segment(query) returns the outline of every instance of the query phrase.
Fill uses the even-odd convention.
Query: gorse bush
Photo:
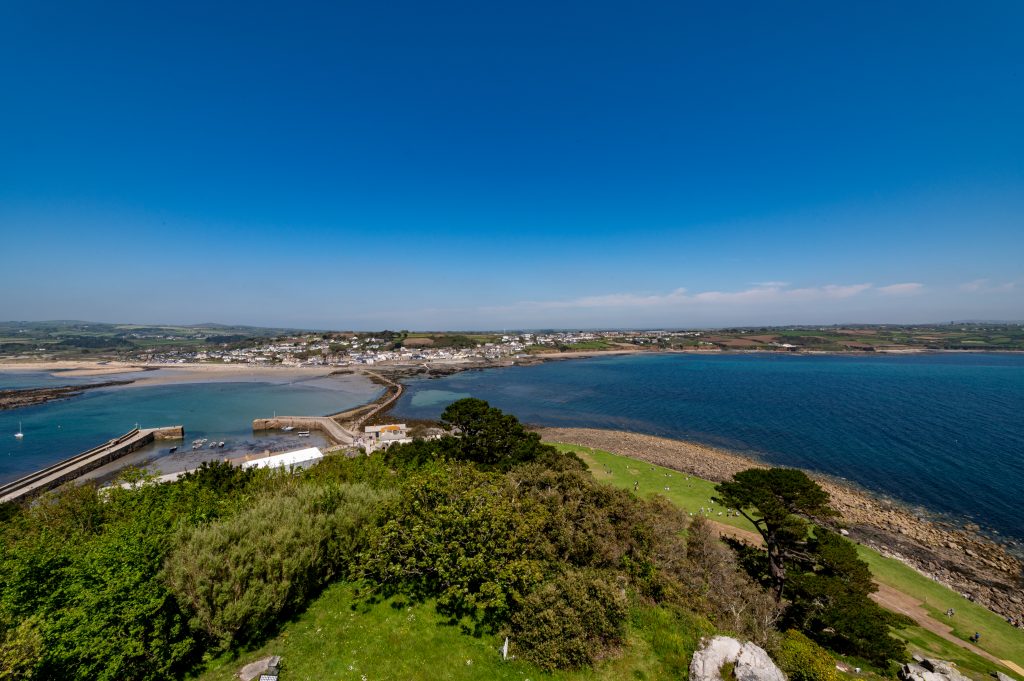
[[[277,625],[280,614],[296,610],[328,581],[346,569],[362,543],[366,522],[376,514],[389,495],[362,485],[313,485],[291,484],[263,497],[237,515],[184,532],[167,559],[163,574],[169,589],[192,616],[192,624],[223,646],[235,646],[261,636]]]
[[[787,675],[790,681],[841,681],[842,677],[836,669],[835,662],[829,653],[797,630],[789,630],[785,634],[775,656],[776,661]]]
[[[608,572],[595,570],[572,570],[544,583],[526,597],[519,608],[511,617],[509,631],[526,658],[546,670],[579,668],[591,665],[597,660],[609,655],[623,640],[628,612],[628,604],[624,584],[616,585]]]
[[[775,627],[782,610],[770,595],[739,568],[735,556],[719,539],[710,521],[699,515],[690,524],[687,533],[686,548],[687,560],[676,575],[684,586],[689,606],[707,615],[721,630],[754,642],[763,647],[772,647],[777,635]]]
[[[43,639],[35,618],[22,620],[16,627],[6,622],[0,629],[0,681],[31,680],[42,659],[43,651]]]

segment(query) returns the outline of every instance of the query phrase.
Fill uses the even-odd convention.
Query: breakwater
[[[253,420],[252,425],[254,431],[269,430],[279,430],[286,427],[302,430],[315,430],[323,433],[336,444],[343,445],[352,444],[356,439],[354,434],[341,426],[330,417],[292,416],[277,416],[272,418],[259,418]]]
[[[137,450],[157,440],[178,440],[184,437],[184,426],[141,429],[136,428],[121,436],[74,456],[23,477],[0,487],[0,503],[21,500],[44,492],[80,477],[86,473]]]

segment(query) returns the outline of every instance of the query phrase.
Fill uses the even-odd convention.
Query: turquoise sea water
[[[380,394],[381,388],[360,377],[347,376],[281,383],[239,382],[182,383],[153,386],[95,389],[75,398],[0,413],[0,483],[12,480],[131,430],[137,424],[141,427],[184,425],[187,433],[184,443],[165,443],[147,448],[126,462],[143,463],[158,457],[155,468],[167,472],[192,466],[203,458],[218,458],[247,452],[305,447],[324,443],[317,436],[300,439],[291,435],[252,432],[252,419],[274,415],[329,415],[370,401]],[[0,373],[0,388],[97,382],[120,379],[123,375],[70,379],[40,373]],[[203,437],[227,443],[224,449],[191,451],[190,441]],[[181,451],[169,456],[166,451],[172,444],[181,444]],[[20,440],[13,437],[21,421],[25,437]]]
[[[775,464],[803,467],[842,477],[893,498],[960,519],[969,519],[989,530],[1024,541],[1024,355],[967,353],[899,356],[685,355],[632,355],[459,373],[445,378],[413,380],[394,411],[407,418],[434,418],[452,400],[471,395],[482,398],[532,424],[622,429],[702,442],[751,454]]]

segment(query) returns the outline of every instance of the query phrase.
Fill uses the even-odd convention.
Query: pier
[[[299,430],[320,431],[337,445],[350,445],[356,440],[356,436],[351,432],[340,425],[330,417],[277,416],[272,418],[253,419],[253,430],[278,430],[284,427],[292,427]]]
[[[101,466],[139,449],[157,440],[175,440],[184,438],[184,426],[173,426],[159,428],[135,429],[117,438],[12,482],[0,486],[0,503],[19,500],[42,493],[81,476]]]

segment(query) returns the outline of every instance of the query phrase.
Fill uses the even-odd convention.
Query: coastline
[[[1024,617],[1024,593],[1020,581],[1024,571],[1024,562],[1007,552],[1004,547],[969,529],[961,529],[920,517],[894,501],[877,497],[869,491],[839,482],[827,476],[807,471],[830,495],[852,539],[901,562],[1005,617]],[[546,442],[558,442],[600,449],[658,465],[719,483],[746,468],[765,468],[769,465],[748,456],[697,443],[623,431],[586,428],[539,427],[535,429]]]
[[[894,501],[878,497],[871,492],[814,472],[810,474],[828,491],[854,539],[904,563],[1005,616],[1024,617],[1024,591],[1019,584],[1024,564],[1000,545],[969,529],[961,529],[923,518]],[[148,371],[152,373],[134,379],[130,386],[226,381],[255,381],[278,382],[326,378],[333,375],[359,376],[387,388],[379,397],[355,408],[329,415],[338,424],[356,428],[372,418],[385,420],[402,392],[403,378],[440,376],[472,370],[538,364],[547,361],[593,358],[607,355],[678,354],[674,352],[639,350],[583,351],[515,359],[406,363],[336,367],[254,367],[249,365],[213,364],[146,365],[95,361],[0,364],[0,370],[55,371],[58,375],[101,376]],[[746,468],[768,466],[754,458],[702,444],[616,430],[542,427],[536,429],[544,439],[602,449],[671,468],[713,481],[721,481]]]
[[[147,386],[194,382],[237,381],[243,382],[325,378],[337,372],[337,367],[325,366],[321,367],[259,366],[236,364],[193,363],[181,364],[145,364],[121,362],[81,361],[57,361],[59,362],[0,363],[0,372],[49,372],[55,376],[80,377],[102,376],[146,372],[133,380],[132,386]]]

